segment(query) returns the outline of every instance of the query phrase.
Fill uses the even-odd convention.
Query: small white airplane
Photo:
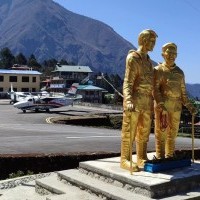
[[[16,92],[13,90],[13,86],[11,82],[11,91],[7,93],[9,94],[7,95],[10,95],[10,104],[13,104],[17,102],[25,100],[25,98],[30,97],[45,96],[50,94],[46,91],[38,92]]]
[[[10,92],[7,93],[10,95],[10,100],[11,98],[10,103],[11,104],[13,104],[20,101],[24,100],[26,97],[30,96],[32,95],[28,92],[16,92],[13,90],[13,86],[11,82],[11,88]]]
[[[58,108],[64,106],[74,105],[73,104],[73,102],[82,99],[82,95],[78,95],[76,94],[78,85],[78,83],[74,83],[69,90],[67,94],[68,95],[62,96],[46,96],[42,97],[36,96],[29,96],[19,102],[15,103],[13,106],[16,108],[21,109],[25,114],[26,112],[26,110],[33,110],[36,112],[40,111],[39,110],[48,112],[51,110],[49,109]]]

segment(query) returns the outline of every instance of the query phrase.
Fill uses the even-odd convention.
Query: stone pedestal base
[[[148,172],[152,172],[153,173],[158,172],[167,171],[179,168],[187,167],[191,166],[191,159],[181,159],[183,160],[178,160],[166,161],[158,163],[149,162],[145,163],[144,167],[144,171]]]
[[[114,158],[110,158],[93,161],[81,162],[79,166],[80,168],[79,170],[84,173],[89,174],[93,177],[97,177],[110,183],[114,185],[118,184],[117,185],[132,192],[151,198],[163,198],[180,194],[180,198],[176,197],[175,199],[181,199],[181,200],[190,198],[186,192],[195,191],[200,191],[200,167],[200,163],[195,163],[190,166],[185,167],[167,171],[156,173],[145,172],[142,168],[140,172],[134,172],[132,176],[129,171],[120,168],[120,160],[119,156]],[[148,158],[153,157],[153,153],[148,154]],[[135,161],[135,156],[133,156],[133,161]],[[196,194],[200,197],[200,192]]]

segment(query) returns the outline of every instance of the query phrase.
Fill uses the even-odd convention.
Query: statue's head
[[[155,31],[149,29],[145,29],[147,30],[143,30],[139,35],[138,40],[138,45],[141,46],[145,47],[147,50],[148,51],[152,51],[155,45],[156,39],[158,37],[156,33],[155,32]]]
[[[174,65],[176,57],[177,57],[177,45],[174,43],[169,42],[169,43],[164,44],[162,47],[162,55],[167,65],[172,66]]]

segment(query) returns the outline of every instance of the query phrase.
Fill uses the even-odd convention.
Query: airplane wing
[[[15,103],[14,106],[15,107],[22,110],[24,112],[26,112],[26,110],[35,110],[36,112],[40,110],[46,110],[47,112],[51,109],[55,108],[59,108],[59,107],[72,105],[74,100],[70,98],[60,97],[48,97],[38,98],[30,97],[25,100],[27,101],[23,101]]]

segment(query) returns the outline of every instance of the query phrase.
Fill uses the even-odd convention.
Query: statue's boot
[[[166,154],[166,158],[172,158],[174,155],[175,145],[175,141],[173,140],[167,140],[166,143],[165,150]]]
[[[165,157],[165,142],[163,141],[158,141],[157,139],[156,144],[156,158],[159,159],[164,159]]]
[[[137,163],[138,167],[143,168],[146,161],[148,160],[147,155],[147,143],[141,142],[137,142],[136,145],[137,159]]]
[[[136,163],[132,162],[132,170],[131,170],[130,155],[130,141],[128,140],[122,139],[121,146],[121,158],[120,167],[122,168],[130,171],[130,170],[133,172],[138,172],[139,170],[139,169]]]

